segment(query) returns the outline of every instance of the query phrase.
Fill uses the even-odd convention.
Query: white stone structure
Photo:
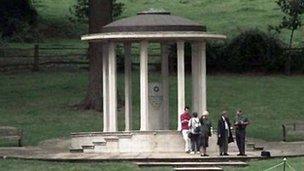
[[[131,143],[141,146],[138,142],[138,137],[145,142],[149,142],[148,144],[156,146],[159,142],[155,141],[155,136],[152,141],[150,134],[152,130],[153,135],[164,135],[164,132],[158,131],[161,128],[165,130],[169,130],[169,78],[168,63],[169,45],[176,43],[177,47],[177,64],[178,110],[177,117],[178,126],[177,130],[180,130],[180,117],[186,104],[185,99],[185,42],[190,42],[192,49],[192,78],[193,82],[192,87],[193,94],[192,101],[192,110],[201,113],[207,109],[206,94],[206,40],[211,39],[225,39],[227,36],[207,33],[205,27],[199,24],[183,18],[171,15],[166,12],[147,13],[143,12],[136,16],[116,21],[105,26],[103,31],[100,33],[82,36],[82,40],[91,41],[100,41],[104,43],[103,54],[103,119],[103,133],[98,134],[100,137],[105,136],[104,140],[96,141],[92,133],[72,133],[73,140],[72,147],[78,148],[82,147],[86,148],[86,144],[80,145],[81,141],[91,145],[95,143],[104,144],[111,141],[112,142],[119,137],[124,137],[126,133],[117,132],[117,97],[116,74],[116,57],[115,48],[118,43],[124,44],[125,64],[125,131],[127,132],[129,139],[117,140],[121,143],[125,142],[123,149]],[[162,77],[163,111],[163,115],[155,115],[149,111],[148,70],[148,47],[150,42],[161,44],[161,54],[162,60],[161,71]],[[140,49],[140,131],[132,131],[132,104],[131,77],[132,73],[131,68],[131,49],[132,43],[139,43]],[[174,139],[170,139],[178,143],[183,143],[182,139],[175,136],[178,131],[165,131],[167,136]],[[153,118],[163,122],[156,125],[151,124],[149,118]],[[145,149],[152,149],[146,144],[142,144]],[[167,139],[160,136],[159,141]],[[118,147],[118,151],[123,152]],[[103,151],[99,149],[94,151]],[[117,136],[114,136],[116,131]],[[112,132],[108,134],[105,132]],[[133,138],[128,135],[131,134]],[[80,134],[82,138],[79,138]]]

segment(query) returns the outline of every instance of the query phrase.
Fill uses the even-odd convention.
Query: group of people
[[[202,113],[201,117],[199,117],[198,113],[194,112],[193,111],[192,116],[189,111],[189,107],[184,107],[184,113],[180,116],[181,124],[181,130],[183,137],[185,141],[185,152],[192,154],[199,153],[203,156],[208,156],[206,149],[209,145],[209,139],[213,132],[211,121],[208,118],[209,114],[208,110]],[[223,111],[220,116],[217,127],[217,144],[219,147],[219,152],[220,156],[228,156],[228,144],[235,141],[234,140],[231,130],[232,126],[229,119],[227,111]],[[233,125],[235,129],[235,135],[236,141],[239,151],[238,156],[246,156],[245,151],[245,144],[246,128],[249,123],[248,118],[243,114],[241,110],[237,110],[235,119]]]

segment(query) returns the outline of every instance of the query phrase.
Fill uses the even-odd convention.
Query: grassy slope
[[[211,32],[226,34],[230,37],[237,34],[244,29],[253,28],[258,28],[266,31],[269,24],[275,25],[279,23],[282,16],[280,10],[273,0],[266,1],[264,0],[224,0],[226,1],[218,0],[166,0],[118,0],[118,2],[123,2],[125,5],[125,10],[121,17],[126,17],[136,15],[137,12],[144,10],[151,9],[149,8],[164,9],[170,11],[175,15],[182,16],[191,19],[207,26],[208,30]],[[63,1],[59,0],[42,0],[42,7],[37,9],[43,21],[50,23],[50,24],[67,25],[69,13],[69,7],[76,2],[72,0],[67,0]],[[301,43],[304,32],[304,27],[296,33],[296,44]],[[289,32],[283,32],[282,39],[286,42],[288,42]],[[77,32],[84,32],[84,27],[80,25],[81,26],[76,27]]]
[[[78,111],[69,106],[77,103],[84,98],[87,80],[87,72],[41,72],[37,73],[0,74],[0,117],[1,115],[0,125],[10,125],[22,128],[25,132],[25,145],[36,145],[39,141],[51,138],[68,136],[70,132],[81,131],[99,131],[102,127],[101,114],[94,111]],[[215,75],[209,75],[207,80],[208,88],[208,108],[215,123],[219,112],[224,109],[229,111],[232,115],[237,108],[242,108],[249,116],[252,123],[248,130],[249,136],[271,140],[281,140],[281,124],[286,121],[304,120],[302,104],[304,100],[302,86],[304,82],[303,76],[295,76],[291,77],[279,76],[261,76]],[[134,129],[139,129],[139,74],[134,74],[133,85],[133,96],[134,114],[133,119]],[[175,130],[177,117],[176,110],[177,103],[176,96],[177,91],[176,82],[176,77],[171,77],[170,98],[171,128]],[[191,81],[187,75],[187,82],[186,86],[187,96],[186,102],[191,106]],[[118,75],[119,94],[123,96],[123,74]],[[123,108],[119,115],[119,129],[123,130],[124,121]],[[157,76],[150,74],[150,81],[156,80]]]
[[[258,28],[267,31],[268,25],[276,25],[280,22],[282,15],[278,7],[273,0],[224,0],[226,1],[218,0],[142,0],[118,0],[118,2],[123,2],[126,8],[121,17],[122,18],[136,15],[137,12],[152,8],[168,10],[174,14],[188,18],[207,26],[209,32],[225,34],[230,38],[238,34],[243,30],[251,28]],[[41,0],[41,6],[37,9],[43,23],[47,25],[55,25],[62,29],[67,35],[70,32],[76,33],[80,35],[87,32],[85,26],[81,24],[74,26],[69,23],[68,18],[70,15],[69,8],[76,2],[73,0]],[[71,43],[77,45],[84,46],[85,43],[81,42],[79,39],[69,40],[63,38],[55,37],[53,39],[43,40],[48,46],[50,42],[55,42],[61,44],[69,44]],[[304,35],[304,27],[295,33],[295,45],[299,45],[304,42],[302,38]],[[287,43],[288,43],[290,31],[283,31],[279,37]]]
[[[213,32],[225,34],[230,37],[234,36],[243,30],[251,28],[258,28],[266,31],[269,25],[276,25],[279,23],[282,16],[280,10],[273,0],[224,0],[226,1],[218,0],[169,0],[119,0],[126,4],[126,10],[123,16],[130,16],[135,15],[138,11],[150,9],[150,8],[163,9],[170,11],[174,14],[188,18],[207,26],[209,32]],[[295,34],[297,44],[301,43],[304,32],[304,28],[303,28]],[[282,39],[287,43],[289,39],[289,32],[284,32],[282,35]],[[179,3],[184,2],[186,3]]]

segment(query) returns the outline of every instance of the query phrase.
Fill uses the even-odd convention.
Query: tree
[[[0,30],[1,36],[2,38],[7,37],[11,37],[15,35],[19,32],[24,32],[24,28],[25,29],[31,30],[36,23],[37,19],[37,13],[30,0],[0,0]]]
[[[302,21],[301,16],[304,12],[304,0],[276,0],[276,2],[280,7],[282,12],[285,14],[282,19],[280,25],[274,27],[272,26],[268,27],[271,29],[273,29],[279,32],[283,29],[286,29],[291,30],[289,42],[289,48],[292,48],[292,46],[294,35],[295,30],[296,30],[302,26]],[[289,74],[290,72],[290,63],[291,59],[289,54],[286,63],[286,74]]]
[[[102,111],[102,48],[103,44],[99,42],[89,42],[89,81],[86,98],[79,104],[77,106],[78,108],[83,109],[93,109],[98,111]],[[111,22],[114,14],[116,15],[118,14],[113,13],[115,5],[112,5],[114,1],[110,0],[78,0],[78,3],[74,7],[75,15],[78,21],[86,22],[88,16],[89,28],[89,34],[101,32],[103,26]],[[122,10],[122,5],[121,6],[120,14]]]
[[[89,0],[77,0],[77,3],[73,6],[70,8],[70,12],[72,13],[74,17],[70,17],[70,20],[74,22],[83,22],[87,23],[89,18]],[[124,7],[124,5],[125,4],[116,2],[116,0],[112,0],[112,18],[116,19],[116,18],[120,16],[123,11]]]

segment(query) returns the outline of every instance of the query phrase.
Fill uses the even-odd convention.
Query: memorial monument
[[[215,40],[226,39],[224,35],[211,34],[206,32],[206,27],[202,25],[187,19],[172,15],[168,12],[160,12],[148,11],[138,13],[138,15],[116,21],[104,26],[101,33],[86,35],[82,36],[82,40],[91,41],[99,41],[103,42],[103,126],[103,132],[89,132],[71,133],[72,139],[71,150],[85,152],[182,152],[184,143],[179,132],[180,128],[180,122],[179,117],[182,112],[185,105],[185,66],[184,62],[185,58],[184,54],[185,42],[191,43],[192,55],[192,92],[192,110],[201,113],[207,109],[206,96],[206,41],[211,39]],[[177,63],[178,111],[177,115],[178,128],[175,130],[169,130],[169,95],[168,46],[173,43],[177,43]],[[131,47],[132,43],[139,43],[140,51],[140,130],[132,130],[132,104],[131,77],[132,73],[131,68]],[[118,131],[117,124],[117,112],[116,55],[115,48],[120,43],[124,45],[125,76],[125,131]],[[161,83],[148,83],[148,47],[150,42],[161,44],[161,50],[160,55],[162,60],[161,71]]]

